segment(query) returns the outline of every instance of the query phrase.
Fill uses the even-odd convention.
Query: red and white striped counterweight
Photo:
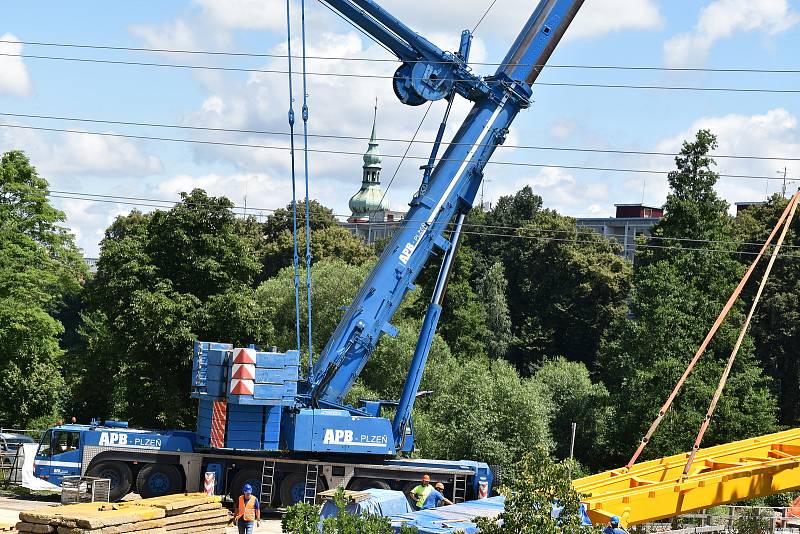
[[[255,387],[256,363],[256,350],[249,348],[238,348],[234,350],[234,357],[231,376],[230,391],[230,395],[253,395]]]

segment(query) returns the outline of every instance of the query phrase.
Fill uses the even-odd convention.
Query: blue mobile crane
[[[342,485],[354,489],[376,487],[409,490],[424,472],[445,483],[453,502],[488,496],[493,478],[489,466],[481,462],[401,459],[399,453],[414,451],[412,411],[442,307],[447,281],[465,217],[471,208],[483,176],[484,167],[498,145],[502,144],[517,113],[531,105],[532,85],[582,5],[584,0],[541,0],[494,75],[482,78],[473,73],[468,64],[472,34],[464,30],[457,53],[443,51],[401,22],[372,0],[323,0],[392,51],[402,61],[393,78],[394,92],[403,103],[411,106],[446,99],[446,110],[419,188],[410,203],[410,210],[304,380],[300,378],[300,352],[238,348],[222,343],[196,342],[193,360],[192,396],[199,401],[197,430],[153,432],[129,429],[122,423],[59,426],[49,430],[43,438],[35,464],[36,475],[56,483],[65,475],[85,474],[112,479],[113,497],[119,498],[132,489],[146,496],[200,489],[201,473],[214,472],[217,492],[236,496],[245,482],[256,487],[264,505],[314,501],[318,488]],[[364,401],[358,408],[345,403],[345,397],[372,354],[382,334],[396,335],[391,319],[422,269],[433,255],[442,255],[441,267],[399,401]],[[442,155],[438,156],[447,117],[456,93],[475,104]],[[392,420],[381,416],[387,406],[396,411]]]

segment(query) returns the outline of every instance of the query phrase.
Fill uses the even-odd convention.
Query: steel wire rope
[[[290,136],[288,132],[263,130],[184,125],[160,123],[84,118],[79,117],[13,113],[0,111],[0,116],[89,123],[190,130],[199,131],[254,134],[270,136]],[[616,149],[604,149],[572,147],[502,144],[496,148],[587,153],[594,153],[620,155],[636,155],[674,157],[681,154],[676,152],[651,151]],[[723,159],[736,159],[774,161],[800,161],[800,157],[760,156],[719,154],[709,153],[708,157]],[[335,134],[319,134],[309,133],[309,137],[329,139],[367,141],[370,137]],[[427,144],[435,144],[434,140],[420,139],[408,139],[376,137],[376,141],[387,142]],[[464,142],[442,141],[442,145],[474,145]],[[484,147],[489,144],[481,143],[473,146]]]
[[[306,33],[305,10],[305,0],[301,0],[301,32],[302,54],[302,76],[303,98],[302,116],[303,124],[305,192],[305,207],[306,277],[307,306],[308,350],[309,374],[313,366],[312,321],[312,277],[311,273],[312,265],[311,242],[310,209],[309,189],[308,126],[309,113],[308,98],[306,54]]]
[[[288,146],[277,146],[253,144],[164,137],[90,131],[56,128],[40,127],[25,125],[0,123],[0,127],[77,134],[106,136],[110,137],[185,143],[250,148],[278,150],[289,150]],[[671,172],[671,170],[658,170],[586,166],[551,164],[540,164],[525,162],[489,161],[487,165],[541,168],[550,168],[591,171],[665,175]],[[771,176],[717,173],[720,178],[784,181],[782,177]],[[342,155],[363,155],[359,152],[354,152],[339,150],[317,149],[309,149],[309,152]],[[429,158],[418,156],[407,156],[408,159],[426,160]],[[384,154],[383,157],[394,158],[401,158],[401,155],[391,154]],[[447,161],[446,157],[438,161]]]
[[[288,67],[288,90],[289,108],[287,117],[289,125],[292,194],[293,254],[293,276],[295,303],[295,322],[296,336],[298,355],[301,351],[302,346],[301,329],[301,313],[299,287],[299,264],[297,234],[297,210],[296,187],[296,167],[294,137],[295,114],[293,106],[294,98],[292,78],[291,31],[291,0],[286,0],[287,51]]]
[[[657,85],[613,84],[560,82],[548,82],[536,81],[537,86],[622,89],[679,91],[720,92],[747,93],[783,94],[800,94],[800,89],[748,88],[720,87],[669,86]],[[25,54],[0,53],[1,56],[60,61],[136,66],[227,71],[238,72],[249,72],[267,74],[288,74],[288,71],[273,69],[262,69],[238,67],[228,67],[205,65],[189,65],[183,64],[112,60],[85,58],[73,58],[57,56],[48,56]],[[351,78],[384,79],[399,79],[396,76],[334,72],[307,72],[307,76],[329,76]],[[486,84],[504,83],[500,80],[482,80]],[[473,81],[466,79],[456,81]]]
[[[405,150],[397,165],[391,178],[388,183],[378,204],[379,207],[386,198],[390,189],[402,166],[412,146],[432,107],[434,101],[430,101],[428,106],[423,115],[413,135],[411,140],[409,140]]]
[[[494,6],[497,0],[492,0],[490,4],[477,21],[472,28],[471,33],[474,34],[477,29],[489,13]]]
[[[625,251],[631,251],[638,248],[670,250],[677,252],[692,252],[734,254],[749,256],[759,255],[757,252],[744,251],[729,249],[723,249],[688,247],[681,247],[658,245],[652,245],[645,243],[632,243],[624,244],[596,233],[590,234],[591,230],[582,226],[579,230],[585,230],[586,235],[595,235],[605,238],[607,242],[621,248]],[[601,245],[605,241],[572,239],[548,236],[537,236],[523,235],[518,233],[512,234],[470,231],[461,231],[469,235],[539,241],[560,242],[593,245]],[[109,203],[144,207],[163,208],[171,207],[158,204],[150,204],[143,202],[135,202],[119,201],[108,199],[92,198],[55,194],[51,194],[51,198],[67,199],[92,202]],[[800,258],[800,254],[778,254],[783,258]],[[267,210],[249,207],[250,211],[267,211]],[[205,209],[213,210],[220,209],[209,206]],[[576,231],[569,231],[569,235],[576,235]],[[752,243],[752,245],[764,245],[764,243]],[[772,253],[764,253],[764,256],[770,256]],[[452,225],[452,222],[442,223]],[[729,244],[736,245],[736,241]],[[236,215],[245,215],[240,212]],[[693,240],[701,242],[703,240]],[[785,244],[783,248],[788,248]],[[795,246],[790,248],[800,248]],[[201,205],[200,209],[205,208]]]
[[[800,69],[773,69],[738,67],[672,67],[609,65],[563,64],[550,64],[508,63],[509,66],[518,66],[561,69],[594,69],[646,71],[689,72],[750,73],[783,74],[800,74]],[[0,40],[1,44],[18,44],[34,46],[123,51],[202,55],[285,59],[288,54],[177,49],[142,47],[137,47],[32,41]],[[307,59],[341,61],[384,62],[401,63],[398,58],[376,58],[308,55]],[[356,25],[328,6],[323,4],[327,8],[372,40],[383,47],[393,55],[395,54],[382,43]],[[498,62],[471,62],[472,65],[499,66],[503,64]],[[450,64],[455,62],[449,61],[423,61],[432,64]],[[411,63],[424,62],[411,60],[406,62]],[[299,59],[299,55],[292,58]]]

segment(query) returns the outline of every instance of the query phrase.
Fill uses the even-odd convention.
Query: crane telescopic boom
[[[391,319],[433,252],[446,254],[453,244],[446,237],[456,216],[466,214],[472,207],[486,164],[497,146],[503,143],[518,112],[530,105],[531,87],[582,4],[584,0],[542,0],[522,30],[495,74],[484,79],[472,74],[462,55],[443,51],[413,31],[371,0],[323,0],[394,51],[403,63],[395,74],[394,89],[402,102],[412,105],[449,97],[455,92],[475,103],[446,150],[411,202],[409,211],[314,365],[309,378],[310,399],[314,407],[339,407],[370,357],[383,333],[396,334]],[[425,346],[412,365],[404,396],[412,401],[401,408],[409,413],[427,355]],[[435,329],[438,314],[425,322],[425,330]],[[420,337],[430,339],[433,333],[423,331]]]

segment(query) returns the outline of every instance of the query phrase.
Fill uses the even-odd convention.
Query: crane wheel
[[[352,479],[348,485],[348,489],[355,491],[361,491],[369,489],[373,489],[390,490],[391,488],[388,482],[384,480],[379,479],[357,478]]]
[[[238,499],[242,494],[242,490],[245,484],[250,484],[253,489],[253,494],[260,502],[262,506],[268,506],[272,503],[262,502],[261,494],[262,480],[261,472],[253,468],[246,468],[239,471],[233,478],[229,487],[229,493],[235,504],[238,503]]]
[[[290,473],[282,481],[280,487],[280,491],[281,503],[285,508],[304,501],[306,481],[306,475],[303,473]],[[317,493],[324,490],[323,480],[320,477],[317,482]]]
[[[130,468],[127,464],[117,461],[102,461],[90,467],[87,471],[86,475],[92,477],[110,479],[110,484],[109,501],[114,502],[119,501],[130,492],[133,476]]]
[[[180,472],[174,465],[154,463],[156,464],[148,464],[141,468],[136,479],[137,490],[143,498],[149,498],[178,493],[183,491],[182,477]]]

